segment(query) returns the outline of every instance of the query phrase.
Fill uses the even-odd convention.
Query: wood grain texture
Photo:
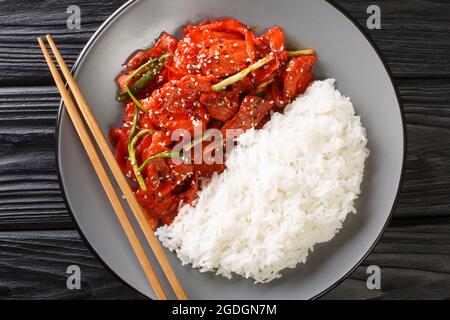
[[[450,84],[449,80],[443,79],[441,80],[403,80],[398,82],[401,98],[403,102],[407,126],[407,160],[405,177],[398,207],[395,213],[395,217],[417,217],[450,216]]]
[[[436,221],[423,224],[398,227],[389,227],[381,240],[372,253],[352,275],[324,297],[326,299],[450,299],[450,218],[446,222]],[[368,290],[366,284],[368,276],[366,267],[377,264],[381,270],[381,290]]]
[[[67,63],[72,66],[84,45],[103,21],[126,1],[91,1],[87,0],[77,1],[34,0],[30,1],[21,1],[19,6],[16,1],[3,1],[0,13],[0,85],[7,86],[52,84],[53,82],[37,43],[37,37],[49,33],[53,35]],[[67,20],[70,15],[66,9],[71,5],[76,5],[80,7],[81,13],[81,30],[68,30],[67,25]]]
[[[45,231],[35,232],[0,232],[0,299],[107,299],[140,298],[140,296],[125,286],[107,271],[103,267],[90,252],[75,231]],[[69,265],[76,265],[80,267],[81,273],[81,290],[69,290],[66,283],[68,275],[66,272]]]
[[[72,226],[64,204],[55,171],[54,140],[54,130],[59,99],[55,87],[21,87],[19,88],[0,88],[0,229],[48,228],[50,224],[55,228]]]
[[[408,0],[404,1],[392,0],[363,1],[359,0],[340,0],[334,1],[353,17],[365,30],[368,16],[366,9],[370,5],[378,5],[381,11],[381,30],[367,30],[370,36],[384,55],[396,78],[441,78],[450,76],[450,2],[445,0]]]
[[[75,231],[29,231],[25,232],[0,232],[0,299],[130,299],[137,299],[142,297],[116,280],[96,259],[86,248]],[[354,273],[331,292],[325,295],[322,299],[378,299],[385,298],[394,299],[403,298],[414,299],[421,298],[450,299],[450,239],[448,235],[450,231],[450,220],[445,224],[416,225],[405,227],[390,227],[374,251]],[[66,285],[67,277],[66,272],[68,265],[77,264],[81,270],[81,290],[68,290]],[[381,269],[381,290],[368,290],[366,285],[367,275],[366,270],[369,265],[378,265]]]
[[[48,33],[53,34],[68,65],[72,65],[86,42],[93,33],[106,18],[126,1],[120,0],[106,0],[96,1],[82,0],[72,1],[35,0],[31,1],[21,1],[19,6],[16,1],[3,1],[0,13],[0,86],[53,84],[51,78],[37,46],[36,37]],[[370,2],[362,0],[339,0],[335,2],[357,20],[359,24],[365,28],[368,15],[366,11],[369,4],[377,4],[381,7],[382,29],[368,31],[371,37],[384,54],[396,77],[421,78],[450,77],[450,4],[447,0],[381,0]],[[69,15],[66,11],[67,6],[77,4],[81,10],[81,30],[68,30],[66,22]]]
[[[59,98],[36,43],[36,36],[52,32],[66,60],[72,65],[85,43],[102,22],[125,1],[112,0],[90,1],[33,0],[29,1],[2,1],[0,13],[0,299],[54,299],[63,298],[104,299],[139,298],[134,292],[121,284],[97,261],[74,230],[60,230],[74,227],[67,212],[57,180],[54,153],[54,130]],[[397,209],[387,231],[374,251],[352,275],[323,298],[330,299],[380,299],[419,298],[450,299],[450,38],[450,2],[443,0],[382,0],[378,1],[338,0],[338,4],[364,25],[367,17],[366,10],[369,4],[378,4],[382,12],[382,29],[368,32],[383,53],[394,73],[404,106],[407,124],[408,150],[405,179]],[[82,270],[82,290],[67,290],[65,270],[69,264],[78,264]],[[374,263],[382,268],[382,290],[368,290],[366,286],[366,267]],[[81,8],[82,30],[69,31],[66,27],[66,8],[74,3]]]

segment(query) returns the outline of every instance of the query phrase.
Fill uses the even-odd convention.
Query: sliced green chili
[[[147,134],[151,134],[154,132],[151,130],[143,130],[139,132],[131,139],[131,141],[128,146],[129,159],[134,172],[135,176],[140,187],[143,191],[147,190],[145,183],[138,166],[137,164],[135,152],[135,146],[140,137]]]
[[[186,144],[186,147],[183,146],[183,150],[187,152],[188,151],[195,147],[197,145],[202,142],[207,138],[209,138],[210,135],[207,133],[206,133],[199,137],[198,137],[191,142]]]
[[[270,85],[270,84],[274,82],[274,79],[270,79],[272,80],[269,80],[258,85],[256,88],[257,91],[261,90],[265,88]]]
[[[174,157],[178,158],[185,159],[183,155],[178,152],[175,152],[171,150],[169,151],[165,151],[157,154],[146,159],[141,165],[138,169],[140,172],[155,159],[158,158],[170,158]],[[204,135],[198,138],[191,142],[186,144],[186,146],[181,149],[186,152],[190,150],[203,141],[210,136],[208,134],[204,134]]]
[[[273,53],[270,53],[270,54],[263,58],[241,71],[234,75],[227,78],[216,84],[212,86],[212,90],[216,91],[220,91],[223,90],[230,85],[235,83],[243,79],[250,73],[256,70],[274,59],[275,57]]]
[[[294,57],[304,55],[311,55],[315,54],[315,50],[313,49],[306,49],[304,50],[292,51],[288,51],[288,56],[290,57]]]
[[[139,173],[140,172],[155,159],[160,158],[171,158],[173,157],[182,158],[182,156],[180,153],[171,151],[165,151],[160,153],[159,153],[148,158],[144,161],[138,169]]]
[[[119,96],[119,101],[125,101],[128,97],[132,99],[135,104],[143,111],[145,111],[141,103],[135,98],[134,94],[144,87],[147,82],[151,80],[163,69],[164,63],[168,56],[168,54],[163,54],[160,58],[156,59],[152,59],[145,63],[132,73],[130,77],[126,80],[125,85],[126,91],[121,93]],[[140,75],[145,69],[150,69],[145,73],[136,81],[130,89],[129,82],[133,79]]]
[[[132,124],[130,131],[128,142],[129,145],[135,134],[136,129],[138,120],[139,112],[138,108],[135,108],[134,111],[133,119]]]

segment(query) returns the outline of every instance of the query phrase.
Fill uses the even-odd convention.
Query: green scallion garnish
[[[220,91],[223,90],[230,85],[235,83],[243,79],[250,73],[256,70],[274,59],[275,59],[274,53],[270,53],[270,54],[263,58],[246,68],[234,75],[227,78],[216,84],[212,86],[212,90],[216,91]]]

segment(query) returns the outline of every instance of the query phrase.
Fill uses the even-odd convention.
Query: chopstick
[[[120,170],[101,130],[75,80],[72,76],[50,35],[46,35],[47,39],[60,68],[66,80],[78,106],[90,130],[120,189],[128,203],[153,252],[178,300],[186,300],[187,296],[184,291],[163,250],[161,245],[147,221],[143,210],[137,201],[125,177]],[[39,43],[50,70],[63,99],[69,115],[105,190],[117,216],[148,279],[158,299],[168,299],[149,261],[123,208],[111,182],[105,171],[87,131],[74,103],[62,80],[60,75],[42,39],[38,38]]]

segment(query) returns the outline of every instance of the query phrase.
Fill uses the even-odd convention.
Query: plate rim
[[[332,6],[347,18],[360,32],[365,38],[374,50],[387,73],[391,84],[394,90],[401,117],[402,131],[402,144],[403,150],[400,176],[394,201],[387,219],[377,237],[368,250],[354,266],[349,271],[327,288],[309,299],[310,300],[315,300],[321,297],[335,288],[352,274],[370,254],[378,243],[385,232],[391,220],[399,201],[400,193],[404,181],[407,150],[407,135],[404,109],[400,94],[390,67],[386,61],[384,56],[365,29],[349,13],[333,0],[323,0]],[[103,259],[92,246],[83,232],[69,204],[62,179],[59,154],[60,128],[64,104],[61,98],[56,119],[55,134],[55,159],[58,182],[63,200],[69,215],[74,224],[77,231],[81,238],[98,262],[119,281],[143,298],[153,300],[151,298],[133,286],[115,272]],[[98,28],[90,38],[80,53],[71,70],[72,75],[76,72],[81,61],[102,32],[110,23],[130,6],[140,0],[128,0],[109,16]]]

